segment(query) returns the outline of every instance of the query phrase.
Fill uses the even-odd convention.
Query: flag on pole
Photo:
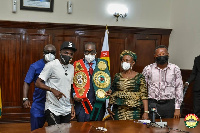
[[[109,69],[110,71],[110,62],[109,51],[108,36],[109,30],[108,32],[107,26],[106,24],[106,29],[104,39],[102,48],[101,53],[101,54],[100,58],[103,59],[107,60]],[[104,116],[104,120],[103,118],[104,121],[108,116],[109,118],[109,112],[108,114],[107,109]],[[106,100],[106,108],[107,108],[109,101],[109,96]]]
[[[109,50],[108,37],[108,29],[106,28],[104,39],[102,48],[101,53],[101,54],[100,58],[103,59],[107,60],[109,69],[110,71],[110,63]]]
[[[2,115],[1,116],[2,112],[2,106],[1,93],[1,85],[0,88],[0,119]]]

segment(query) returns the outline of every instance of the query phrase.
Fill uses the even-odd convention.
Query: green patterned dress
[[[114,119],[117,120],[128,120],[139,119],[140,117],[141,105],[143,104],[142,101],[143,100],[147,100],[148,98],[147,90],[146,85],[145,79],[144,77],[141,73],[137,73],[135,77],[130,79],[124,78],[122,77],[121,73],[117,73],[114,78],[111,89],[112,89],[112,94],[110,97],[110,104],[114,105],[112,110],[115,115],[114,114]]]

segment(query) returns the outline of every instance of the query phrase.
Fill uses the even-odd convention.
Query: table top
[[[107,121],[101,121],[83,122],[79,122],[73,121],[69,124],[60,124],[47,127],[44,127],[33,131],[32,133],[49,133],[57,131],[62,132],[66,132],[72,133],[76,132],[81,133],[90,133],[103,132],[101,131],[96,130],[97,127],[103,127],[107,129],[107,133],[117,133],[121,132],[126,133],[152,133],[156,132],[155,133],[159,132],[160,133],[167,132],[170,130],[167,128],[149,127],[145,124],[139,123],[137,123],[132,120],[109,120]],[[177,129],[190,132],[193,133],[199,133],[200,131],[200,124],[198,125],[194,128],[190,128],[186,127],[184,122],[184,118],[180,118],[182,119],[163,119],[163,122],[167,122],[168,127],[172,128],[170,132],[171,133],[175,132],[177,133],[176,129]],[[155,120],[158,121],[160,120]]]

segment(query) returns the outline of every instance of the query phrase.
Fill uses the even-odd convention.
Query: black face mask
[[[156,57],[156,63],[162,65],[168,62],[168,60],[169,56],[167,55],[165,56],[160,56]]]
[[[69,56],[60,54],[61,61],[66,65],[70,63],[71,59],[71,57]]]

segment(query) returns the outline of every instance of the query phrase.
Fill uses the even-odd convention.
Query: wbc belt
[[[96,101],[93,108],[92,112],[90,116],[90,120],[96,121],[97,120],[101,109],[103,104],[104,104],[106,100],[106,95],[105,97],[106,91],[108,91],[109,90],[111,82],[110,73],[108,69],[108,68],[106,60],[102,59],[98,59],[97,64],[93,73],[92,79],[93,85],[95,91]]]
[[[89,90],[90,86],[90,81],[88,72],[82,59],[80,60],[79,60],[75,62],[74,63],[74,72],[73,85],[76,95],[78,98],[82,98],[83,99],[82,104],[85,110],[86,115],[91,113],[93,108],[88,98],[87,99],[87,94]]]

